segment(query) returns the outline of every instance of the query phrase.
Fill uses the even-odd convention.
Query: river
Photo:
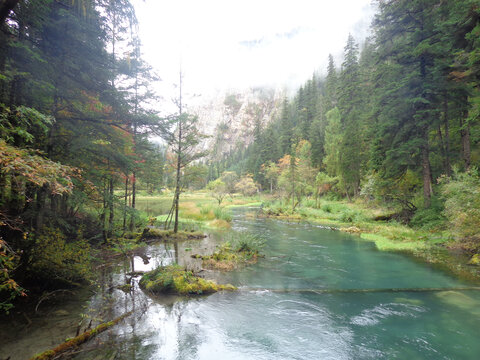
[[[458,289],[473,286],[435,267],[405,255],[377,251],[374,244],[351,235],[313,225],[247,217],[244,209],[235,209],[232,231],[247,231],[258,235],[266,241],[264,252],[266,257],[255,264],[233,272],[207,274],[220,282],[231,283],[241,288],[238,292],[225,292],[197,298],[166,297],[152,298],[144,294],[137,286],[138,277],[132,280],[133,292],[125,293],[114,286],[123,284],[132,266],[130,260],[102,270],[98,287],[93,295],[81,293],[54,309],[44,310],[44,316],[33,320],[27,331],[13,331],[0,351],[2,357],[11,356],[12,360],[25,358],[42,349],[55,345],[56,338],[75,328],[80,310],[86,318],[99,316],[110,319],[134,308],[135,314],[78,350],[75,359],[355,359],[480,359],[479,327],[480,323],[480,291]],[[134,270],[144,270],[176,260],[194,266],[189,254],[197,252],[209,253],[222,237],[218,234],[212,238],[179,243],[177,251],[166,244],[149,245],[142,257],[134,257]]]

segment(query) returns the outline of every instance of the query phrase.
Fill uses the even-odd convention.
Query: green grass
[[[378,249],[382,251],[401,251],[410,252],[414,253],[419,251],[428,249],[431,246],[423,241],[413,241],[405,240],[407,241],[393,240],[378,234],[362,233],[360,236],[361,238],[366,240],[373,241]]]
[[[198,231],[207,228],[206,224],[203,222],[190,219],[179,216],[179,229],[187,231]],[[164,224],[166,219],[167,219],[167,215],[161,215],[156,217],[156,220],[155,225],[161,227],[163,227]],[[173,220],[172,222],[171,229],[173,226]]]
[[[264,203],[263,202],[258,200],[259,199],[252,199],[251,202],[247,198],[245,203],[230,204],[226,204],[226,208],[246,207],[251,207],[249,206],[256,207],[260,206]]]

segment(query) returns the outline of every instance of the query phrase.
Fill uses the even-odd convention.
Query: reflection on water
[[[199,269],[200,261],[190,258],[193,253],[210,254],[221,237],[179,243],[176,247],[165,243],[150,246],[118,266],[102,268],[98,290],[88,301],[94,316],[110,319],[134,308],[134,315],[81,348],[74,358],[81,359],[393,359],[477,359],[480,352],[478,329],[480,317],[480,292],[454,290],[468,285],[436,269],[401,255],[376,251],[373,244],[356,240],[353,236],[312,226],[261,219],[245,219],[239,209],[234,219],[234,229],[254,232],[266,240],[265,257],[257,264],[229,273],[206,272],[205,276],[242,287],[237,293],[218,293],[207,297],[187,298],[170,296],[148,297],[138,287],[139,277],[132,276],[132,271],[144,271],[176,261],[191,269]],[[437,292],[395,292],[387,290],[399,288],[445,288],[449,290]],[[382,289],[371,293],[317,291],[323,289]],[[133,290],[125,293],[117,287],[130,281]]]

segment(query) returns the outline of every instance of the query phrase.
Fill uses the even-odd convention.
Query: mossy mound
[[[202,267],[209,269],[213,269],[225,271],[230,271],[235,269],[241,265],[252,264],[256,263],[259,257],[263,257],[256,251],[246,246],[232,247],[230,243],[226,242],[219,246],[217,250],[211,255],[197,255],[199,254],[192,255],[192,258],[202,259],[203,261]]]
[[[141,236],[142,240],[173,240],[177,241],[193,239],[199,239],[207,237],[203,232],[195,232],[179,231],[175,234],[173,230],[164,230],[156,228],[145,228]]]
[[[160,267],[152,271],[145,274],[140,281],[140,287],[145,290],[155,293],[166,293],[184,295],[190,295],[209,294],[223,290],[232,291],[237,289],[230,284],[226,285],[219,285],[214,282],[194,275],[191,271],[187,271],[178,265],[168,265],[170,266]]]

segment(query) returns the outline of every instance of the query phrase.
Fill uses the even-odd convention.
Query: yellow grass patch
[[[223,228],[227,229],[231,227],[230,223],[224,220],[218,219],[217,219],[210,221],[208,224],[209,227],[218,228]]]

